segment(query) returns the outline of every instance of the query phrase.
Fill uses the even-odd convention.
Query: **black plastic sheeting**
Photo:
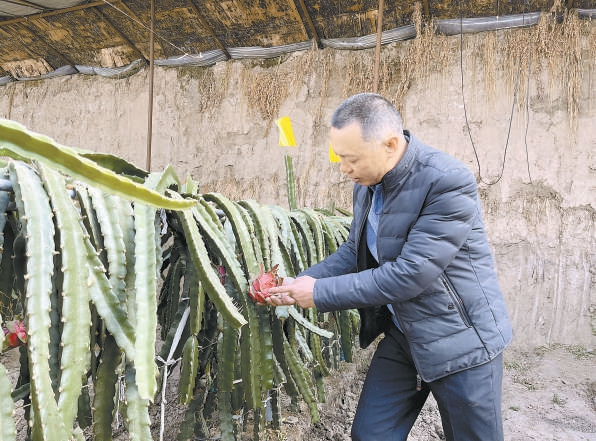
[[[454,35],[533,26],[537,24],[542,13],[538,12],[512,15],[439,20],[435,21],[435,32],[446,35]],[[19,78],[18,81],[38,80],[48,78],[79,73],[89,75],[98,75],[111,78],[121,78],[129,76],[137,72],[147,65],[146,60],[137,60],[129,65],[117,68],[107,68],[84,66],[65,66],[43,75],[27,78]],[[275,58],[288,53],[311,49],[314,43],[312,40],[298,43],[267,48],[261,47],[249,47],[227,48],[227,52],[232,59],[258,58]],[[228,59],[224,51],[219,49],[196,54],[187,54],[177,57],[155,60],[154,65],[166,67],[191,66],[206,67]],[[370,34],[363,37],[335,39],[322,39],[321,43],[325,47],[341,50],[356,50],[369,49],[376,46],[377,34]],[[414,25],[408,25],[382,32],[380,43],[384,45],[410,39],[416,37],[416,31]],[[578,16],[583,19],[596,19],[596,9],[576,9]],[[0,77],[0,86],[16,80],[11,76]]]

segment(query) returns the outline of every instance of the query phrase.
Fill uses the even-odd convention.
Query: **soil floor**
[[[509,350],[504,354],[505,365],[503,388],[503,412],[505,441],[512,441],[596,441],[596,353],[580,347],[555,346],[550,348],[541,347],[532,352]],[[299,423],[292,427],[287,423],[284,427],[284,439],[290,441],[307,440],[311,441],[328,440],[338,441],[349,440],[350,427],[370,357],[367,351],[362,351],[357,361],[350,365],[344,365],[341,371],[328,380],[328,401],[321,405],[321,423],[314,426],[303,426]],[[409,436],[407,441],[445,440],[436,404],[431,395]]]
[[[505,365],[503,391],[503,412],[505,441],[596,441],[596,350],[572,346],[555,345],[551,347],[539,347],[532,351],[509,349],[504,354]],[[288,400],[282,400],[284,421],[280,431],[267,430],[259,436],[263,441],[337,441],[350,440],[350,428],[366,371],[372,352],[370,348],[364,351],[356,351],[354,363],[345,363],[325,379],[327,401],[319,405],[320,422],[312,425],[306,406],[301,406],[299,412],[290,412]],[[171,441],[176,439],[177,427],[184,414],[184,410],[176,404],[175,387],[169,387],[164,405],[158,400],[151,410],[153,439]],[[430,396],[407,441],[445,440],[436,404]],[[0,355],[0,360],[11,373],[11,377],[16,380],[16,364],[18,359],[10,352]],[[114,440],[124,441],[129,438],[123,427],[115,427]],[[24,440],[24,420],[18,422],[17,441]],[[242,441],[254,439],[249,432],[241,435]],[[212,440],[219,439],[215,422]],[[22,411],[17,402],[17,417]],[[162,411],[164,416],[163,427],[161,423]]]

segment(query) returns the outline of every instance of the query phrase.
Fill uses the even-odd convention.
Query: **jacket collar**
[[[386,173],[381,181],[382,186],[384,191],[388,191],[398,187],[409,173],[413,165],[415,158],[417,157],[420,146],[420,141],[413,136],[408,130],[404,130],[404,134],[408,143],[406,151],[400,161],[390,171]]]

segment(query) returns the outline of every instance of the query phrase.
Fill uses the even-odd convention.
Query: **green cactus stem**
[[[60,145],[48,137],[28,131],[24,126],[12,121],[0,119],[0,155],[13,157],[19,159],[37,160],[112,194],[116,194],[124,198],[166,209],[177,210],[188,208],[194,205],[195,201],[181,198],[176,200],[166,197],[110,170],[87,158],[78,154],[73,149]]]
[[[319,415],[315,393],[314,386],[304,365],[299,356],[284,335],[283,338],[283,345],[289,369],[301,395],[306,403],[309,409],[311,417],[311,423],[314,424],[319,421]]]
[[[183,210],[179,212],[179,217],[185,231],[185,235],[189,249],[190,255],[194,265],[197,268],[200,280],[205,285],[205,291],[216,306],[218,310],[234,327],[239,328],[246,324],[246,320],[233,304],[231,299],[227,294],[211,265],[206,248],[192,212],[188,210]]]
[[[149,400],[142,397],[139,392],[135,376],[135,371],[132,364],[127,364],[125,369],[126,385],[126,417],[130,441],[147,441],[152,439],[150,428],[151,424],[149,413]]]
[[[134,307],[135,349],[135,379],[140,397],[147,400],[151,400],[157,389],[157,367],[155,363],[155,351],[157,320],[157,301],[155,293],[157,292],[158,262],[160,254],[157,253],[155,238],[156,237],[155,212],[153,208],[143,204],[135,204],[134,209],[135,226],[136,230],[134,247],[135,253],[134,263],[135,283],[134,290],[130,290],[130,296],[134,295],[134,301],[129,307]]]
[[[121,306],[118,298],[111,288],[103,266],[95,250],[89,241],[85,239],[86,261],[86,266],[88,270],[88,276],[86,280],[85,285],[89,292],[90,297],[107,328],[114,337],[119,345],[126,353],[127,357],[131,360],[135,360],[135,331],[132,323],[128,320],[127,313]]]
[[[183,347],[182,354],[181,369],[180,378],[178,386],[179,397],[178,402],[182,405],[188,405],[193,397],[195,382],[197,375],[199,360],[199,354],[198,343],[195,335],[191,335],[187,339]]]
[[[62,267],[62,307],[61,314],[64,319],[62,325],[62,347],[60,364],[61,368],[58,408],[59,412],[62,417],[65,427],[70,427],[77,413],[77,400],[80,393],[81,383],[81,378],[90,366],[90,337],[88,332],[80,332],[89,328],[91,320],[88,291],[83,288],[85,284],[86,272],[81,262],[85,261],[85,254],[84,247],[81,241],[83,230],[82,222],[80,216],[66,191],[66,186],[63,176],[57,172],[40,164],[40,169],[47,191],[50,196],[57,227],[60,231],[60,248]]]
[[[289,307],[289,315],[299,324],[314,333],[322,337],[327,338],[333,338],[333,333],[317,326],[307,319],[298,311],[296,307]]]
[[[293,166],[292,161],[292,157],[289,155],[285,155],[284,157],[286,169],[286,177],[287,191],[288,205],[290,210],[294,210],[298,207],[296,205],[295,184]]]
[[[337,320],[339,324],[341,343],[342,348],[344,356],[346,362],[350,363],[353,361],[352,340],[352,332],[350,312],[345,310],[336,312]]]
[[[320,214],[313,209],[305,208],[297,210],[303,214],[305,219],[313,234],[314,238],[316,254],[316,261],[318,262],[322,260],[329,254],[326,248]]]
[[[118,366],[122,361],[122,355],[120,349],[112,335],[108,334],[104,341],[103,350],[101,358],[101,362],[98,368],[96,378],[94,384],[93,411],[93,432],[95,441],[112,441],[112,424],[115,405],[116,387],[118,380],[118,376],[116,370]]]
[[[303,212],[296,210],[289,213],[290,218],[295,226],[299,237],[298,242],[303,243],[305,254],[305,266],[308,267],[318,263],[318,255],[314,235],[308,224],[306,216]]]
[[[31,167],[19,162],[12,162],[9,166],[18,210],[27,241],[27,273],[25,277],[26,282],[27,310],[26,324],[28,332],[29,367],[31,372],[32,428],[32,440],[42,439],[49,441],[67,440],[69,437],[55,400],[49,363],[50,321],[54,242],[54,228],[52,220],[52,213],[47,195],[38,176]]]
[[[118,206],[124,203],[119,197],[105,193],[97,188],[89,187],[88,189],[98,221],[101,234],[103,247],[102,252],[105,252],[107,261],[106,269],[109,277],[109,282],[113,292],[119,298],[121,307],[126,309],[126,304],[125,281],[127,271],[126,260],[126,251],[124,239],[124,234],[120,226],[119,211]]]
[[[0,362],[0,439],[7,441],[14,441],[16,437],[16,426],[12,416],[14,411],[14,404],[11,395],[12,387],[5,368]]]

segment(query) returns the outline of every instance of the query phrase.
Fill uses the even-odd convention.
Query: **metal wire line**
[[[110,6],[120,13],[128,18],[133,22],[149,32],[167,44],[179,51],[185,56],[195,59],[202,59],[202,53],[200,53],[198,57],[194,55],[187,52],[156,32],[151,29],[151,28],[119,8],[113,3],[106,0],[103,0],[106,4]]]
[[[478,178],[481,183],[490,186],[497,184],[503,177],[508,149],[514,111],[517,98],[520,77],[522,53],[519,55],[517,72],[512,105],[509,119],[507,135],[500,172],[496,179],[490,182],[484,180],[481,171],[481,166],[476,146],[473,139],[470,126],[466,104],[464,82],[463,55],[463,15],[460,0],[459,5],[460,27],[460,63],[461,91],[466,128],[473,150],[478,170]],[[526,156],[526,160],[528,164],[528,174],[529,172],[529,165],[527,143],[527,134],[529,122],[529,116],[527,113],[525,134]],[[528,70],[528,88],[526,96],[526,108],[528,111],[529,87],[529,76],[530,72]],[[499,11],[499,0],[497,0],[497,15]],[[525,1],[522,14],[525,15]]]

